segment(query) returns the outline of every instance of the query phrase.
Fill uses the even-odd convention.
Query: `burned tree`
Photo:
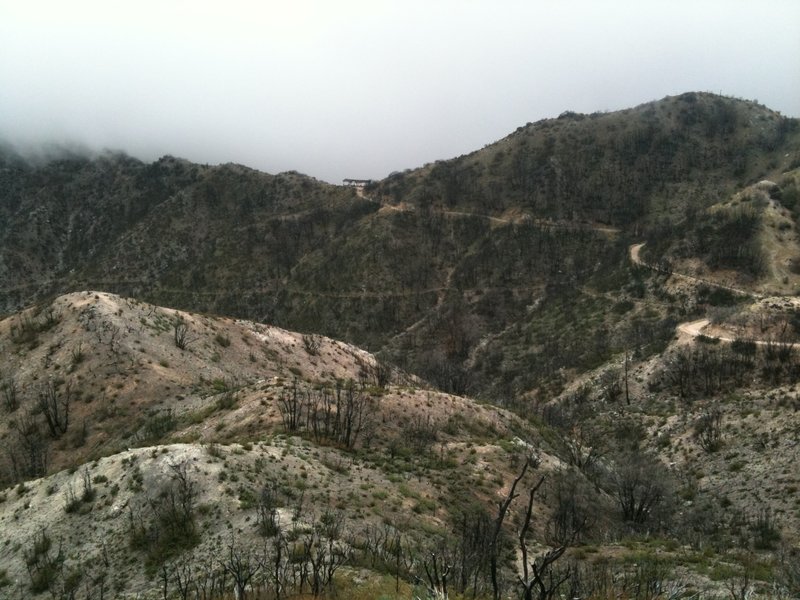
[[[361,392],[356,390],[354,385],[351,383],[342,391],[337,389],[337,411],[341,416],[341,432],[338,440],[348,449],[352,449],[355,445],[358,438],[370,417],[368,410],[369,402],[369,397]]]
[[[2,395],[4,407],[9,413],[15,411],[19,406],[19,387],[14,376],[5,379],[0,386],[0,391],[2,391]]]
[[[16,480],[28,478],[39,477],[45,474],[47,470],[49,453],[49,443],[41,429],[39,421],[30,411],[24,411],[9,423],[12,433],[6,446],[6,450],[10,464],[12,480]]]
[[[44,416],[51,436],[55,439],[66,433],[69,423],[69,415],[70,405],[72,398],[72,385],[70,381],[63,385],[63,389],[59,390],[55,383],[51,380],[39,390],[37,405],[40,411]]]
[[[273,537],[279,533],[279,526],[277,509],[278,507],[277,488],[274,484],[272,485],[265,485],[260,492],[257,505],[257,528],[260,534],[265,537]]]
[[[198,492],[196,483],[190,478],[186,462],[169,465],[169,479],[161,487],[156,496],[150,497],[141,505],[129,504],[130,534],[131,546],[135,549],[144,550],[147,554],[146,562],[151,565],[160,565],[166,560],[195,545],[199,540],[194,511]]]
[[[720,448],[722,444],[722,412],[718,406],[714,406],[705,410],[695,423],[694,430],[695,437],[702,448],[709,453],[714,452]]]
[[[281,395],[278,401],[278,408],[280,412],[285,431],[292,433],[298,431],[302,423],[302,418],[306,408],[307,400],[306,396],[303,391],[298,388],[297,380],[295,378],[291,390],[284,390]]]
[[[665,469],[658,460],[648,455],[637,452],[630,452],[621,456],[617,462],[617,467],[612,476],[612,486],[622,514],[623,520],[633,524],[640,525],[646,522],[654,511],[665,501],[669,491]]]
[[[372,417],[370,409],[372,399],[352,382],[344,386],[338,384],[334,390],[327,389],[313,390],[301,389],[295,379],[291,388],[282,392],[278,400],[278,407],[285,431],[292,433],[304,430],[311,432],[317,441],[327,440],[340,444],[349,450],[353,449],[360,438],[369,432]]]
[[[180,349],[183,350],[187,349],[192,340],[188,336],[189,330],[188,325],[184,319],[184,318],[176,314],[176,315],[173,321],[173,338],[175,346]]]

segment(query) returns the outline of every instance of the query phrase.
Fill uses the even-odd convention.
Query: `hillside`
[[[423,593],[434,553],[441,554],[458,576],[451,581],[452,591],[475,589],[481,598],[491,593],[486,542],[501,502],[512,498],[500,543],[510,555],[498,562],[502,596],[515,597],[514,537],[524,518],[528,492],[540,478],[546,487],[531,496],[536,516],[525,539],[532,556],[544,557],[548,549],[568,552],[553,576],[580,574],[585,594],[601,594],[602,577],[633,577],[619,591],[636,581],[669,582],[678,589],[713,592],[753,561],[758,589],[787,575],[777,549],[795,546],[800,516],[795,500],[797,447],[796,357],[770,357],[768,348],[748,351],[681,336],[653,359],[632,352],[627,403],[622,395],[622,372],[615,360],[605,365],[524,419],[506,411],[429,389],[416,378],[384,366],[370,354],[331,339],[233,319],[175,311],[96,291],[63,296],[0,321],[3,477],[9,488],[0,494],[1,588],[15,595],[30,590],[68,598],[71,588],[81,597],[156,597],[163,583],[176,594],[183,585],[233,590],[235,583],[222,574],[243,562],[254,578],[248,589],[274,593],[276,583],[264,565],[277,560],[286,591],[319,584],[318,593],[332,593],[331,580],[308,576],[316,556],[351,598],[366,580],[374,593]],[[635,490],[635,497],[658,490],[645,512],[628,514],[619,491],[637,472],[660,483]],[[713,354],[735,367],[709,379],[703,374]],[[718,414],[718,429],[707,438],[699,424]],[[527,460],[532,460],[518,494],[508,495]],[[663,284],[656,276],[646,279],[645,301]],[[675,362],[681,355],[688,369],[677,377]],[[771,317],[776,330],[789,305]],[[746,373],[764,373],[753,384]],[[731,312],[729,323],[743,322]]]
[[[791,598],[800,595],[799,431],[800,253],[800,129],[797,122],[749,101],[692,92],[615,113],[562,116],[533,123],[471,154],[394,174],[357,192],[293,172],[270,176],[238,165],[203,166],[167,156],[149,165],[119,154],[26,161],[5,147],[0,153],[0,488],[0,597],[148,598],[510,598]]]
[[[567,305],[570,312],[583,314],[602,298],[627,302],[629,294],[619,287],[629,281],[626,248],[641,239],[679,242],[692,213],[732,197],[743,186],[780,175],[798,157],[798,124],[755,103],[705,94],[682,94],[621,112],[590,115],[571,114],[527,125],[500,141],[469,155],[390,176],[359,197],[352,191],[291,173],[271,176],[233,165],[206,167],[167,157],[149,166],[117,154],[93,160],[74,158],[32,166],[6,152],[0,177],[0,304],[5,312],[66,291],[102,289],[169,306],[236,316],[342,339],[382,353],[386,358],[454,393],[471,393],[498,403],[542,387],[542,393],[561,385],[556,375],[561,368],[584,370],[602,363],[617,349],[614,320],[577,332],[536,331],[532,321],[549,320],[548,307]],[[645,318],[655,335],[672,328],[664,315]],[[591,351],[579,351],[583,338],[609,340]],[[511,352],[486,350],[493,338],[508,342],[490,346],[519,348]]]
[[[257,511],[262,490],[272,490],[282,526],[299,533],[328,509],[348,523],[347,536],[364,536],[368,529],[395,522],[405,536],[437,535],[473,504],[489,506],[511,471],[519,434],[531,442],[541,438],[529,425],[509,413],[421,387],[412,377],[382,367],[373,356],[337,341],[243,321],[178,312],[103,293],[85,292],[59,297],[50,305],[29,310],[0,322],[0,353],[2,357],[3,419],[0,434],[4,447],[4,482],[26,481],[3,495],[0,518],[6,539],[1,561],[10,585],[24,589],[29,583],[24,564],[25,545],[41,531],[64,546],[58,577],[104,562],[109,586],[128,593],[147,588],[162,562],[176,554],[167,542],[157,557],[142,547],[141,561],[129,562],[136,532],[130,521],[137,509],[146,521],[149,504],[170,481],[178,464],[192,480],[198,536],[191,544],[199,569],[202,556],[212,557],[233,526],[238,547],[258,541]],[[543,453],[542,470],[551,470],[559,461]],[[130,538],[129,543],[111,544],[109,540]],[[289,518],[290,509],[303,517]],[[414,513],[417,524],[406,521]]]
[[[800,170],[794,169],[783,173],[773,181],[766,179],[737,191],[721,201],[703,209],[695,207],[687,212],[684,220],[662,223],[647,235],[649,256],[659,256],[662,263],[675,271],[702,277],[710,277],[715,281],[763,295],[778,294],[795,294],[800,288],[798,273],[800,261],[800,248],[797,235],[798,211],[797,203],[800,196]],[[676,235],[675,229],[681,229],[680,235]]]

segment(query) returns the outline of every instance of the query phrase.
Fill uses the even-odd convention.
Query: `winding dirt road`
[[[646,262],[640,256],[641,250],[645,243],[632,244],[629,249],[630,261],[637,265],[678,278],[729,291],[736,294],[745,296],[756,299],[764,298],[763,296],[750,291],[716,282],[698,277],[669,270],[654,264]]]
[[[640,252],[645,243],[638,243],[630,246],[629,251],[631,263],[680,278],[690,280],[723,289],[758,300],[763,298],[763,296],[744,290],[717,283],[692,276],[666,270],[643,261],[640,256]],[[710,321],[707,317],[693,321],[682,323],[677,326],[677,331],[681,334],[694,338],[704,335],[726,343],[733,343],[736,338],[720,335],[706,334],[703,330],[710,325]],[[775,340],[751,340],[757,345],[765,345],[776,343]]]
[[[695,337],[702,335],[702,330],[710,324],[710,319],[705,318],[694,321],[682,323],[677,326],[677,329],[680,333]],[[724,340],[728,342],[733,340]],[[724,339],[723,337],[718,339]]]

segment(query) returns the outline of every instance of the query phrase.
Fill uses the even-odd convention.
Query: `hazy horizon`
[[[295,170],[338,184],[344,177],[380,179],[390,173],[470,152],[505,136],[519,126],[569,110],[588,113],[622,109],[688,91],[705,91],[755,100],[788,116],[800,117],[800,3],[774,0],[756,4],[742,1],[487,2],[482,0],[385,2],[224,3],[144,2],[122,7],[95,1],[10,3],[0,0],[0,137],[23,149],[50,144],[118,150],[147,161],[169,154],[202,163],[236,162],[268,172]]]

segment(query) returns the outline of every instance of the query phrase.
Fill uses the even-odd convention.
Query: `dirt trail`
[[[678,332],[692,337],[696,337],[702,334],[703,329],[710,324],[710,320],[706,318],[679,324],[677,327]]]
[[[645,243],[632,244],[629,250],[631,263],[641,266],[676,277],[686,279],[727,290],[743,295],[749,296],[757,300],[764,300],[763,296],[744,290],[702,279],[692,276],[669,271],[645,262],[641,259],[640,252]],[[680,334],[693,338],[704,335],[723,342],[730,343],[734,342],[736,338],[723,335],[719,335],[703,333],[703,330],[710,325],[710,321],[707,317],[693,321],[682,323],[677,326],[677,330]],[[773,340],[752,340],[757,345],[767,345],[776,342]]]
[[[637,265],[678,278],[707,285],[732,292],[741,295],[750,297],[756,299],[761,299],[763,296],[753,292],[694,276],[673,271],[645,261],[640,256],[641,250],[645,243],[632,244],[629,249],[629,253],[631,262]]]
[[[710,319],[705,318],[694,321],[686,322],[678,325],[677,329],[680,333],[694,338],[703,335],[721,342],[730,343],[734,342],[736,338],[710,333],[704,333],[703,331],[710,323]],[[773,340],[748,340],[759,346],[765,346],[771,344],[779,344],[780,342]],[[795,343],[789,342],[793,345]]]

